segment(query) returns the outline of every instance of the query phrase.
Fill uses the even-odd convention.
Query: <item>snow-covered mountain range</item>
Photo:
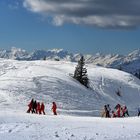
[[[94,55],[86,54],[84,54],[84,55],[86,62],[86,63],[91,64],[97,65],[105,67],[118,69],[131,73],[135,74],[136,72],[140,72],[140,49],[139,49],[137,50],[136,50],[127,55],[110,54],[106,55],[98,53]],[[63,49],[42,50],[36,50],[32,52],[28,52],[22,49],[13,47],[12,46],[11,50],[7,50],[1,49],[0,52],[0,58],[10,59],[19,60],[41,60],[45,58],[47,60],[60,60],[73,62],[77,62],[82,55],[83,54],[77,54],[69,53],[68,51],[64,51]]]

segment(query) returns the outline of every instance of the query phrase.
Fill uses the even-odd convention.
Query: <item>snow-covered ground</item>
[[[1,107],[0,116],[0,139],[7,140],[51,140],[55,139],[64,140],[93,140],[97,139],[100,140],[104,139],[111,140],[140,140],[140,119],[136,117],[117,119],[108,119],[96,117],[94,116],[99,116],[103,105],[109,103],[113,109],[116,104],[119,103],[127,105],[131,116],[135,116],[137,113],[137,108],[140,104],[140,80],[130,74],[117,70],[104,68],[91,65],[87,65],[88,72],[88,76],[90,80],[90,89],[85,88],[70,76],[75,70],[76,63],[61,61],[22,61],[6,60],[0,59],[0,109]],[[27,105],[31,99],[33,98],[40,102],[44,102],[46,106],[45,110],[47,115],[43,116],[26,113]],[[56,101],[58,108],[58,116],[53,116],[51,110],[52,101]],[[119,88],[121,96],[117,96],[116,92]]]
[[[2,111],[4,112],[0,112],[0,139],[3,140],[139,140],[140,138],[140,118],[136,117],[128,118],[118,118],[120,119],[114,118],[108,119],[104,118],[92,117],[81,117],[65,116],[61,115],[57,116],[45,115],[40,116],[35,114],[28,114],[16,112],[6,112]]]

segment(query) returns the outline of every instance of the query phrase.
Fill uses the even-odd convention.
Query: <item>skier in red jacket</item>
[[[37,114],[41,114],[41,109],[40,102],[38,102],[37,105]]]
[[[28,107],[27,113],[31,113],[30,112],[32,109],[34,101],[34,99],[32,99],[28,105],[29,109]]]
[[[125,115],[129,116],[128,110],[126,106],[125,105],[122,109],[123,114],[122,118],[123,117],[127,116]]]
[[[52,109],[54,115],[57,115],[56,108],[57,110],[57,106],[55,102],[51,103],[53,104]]]
[[[122,117],[122,113],[121,115],[122,112],[120,103],[119,105],[118,103],[116,111],[115,114],[116,112],[116,117]]]
[[[45,116],[45,112],[44,109],[45,111],[45,106],[43,102],[41,103],[41,107],[40,111],[41,109],[40,113],[42,114],[42,111]]]

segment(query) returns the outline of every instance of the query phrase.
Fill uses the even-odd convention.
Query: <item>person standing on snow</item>
[[[129,116],[128,110],[126,106],[125,105],[122,109],[123,115],[124,118],[126,115]]]
[[[55,102],[51,103],[53,104],[52,109],[54,115],[57,115],[56,108],[57,110],[57,106]]]
[[[37,113],[37,104],[36,100],[35,100],[32,107],[32,113]]]
[[[116,108],[115,106],[116,110],[116,115],[117,117],[121,117],[121,105],[119,103]]]
[[[110,118],[110,113],[111,109],[109,104],[106,105],[107,109],[106,116],[108,118]]]
[[[103,117],[107,117],[107,106],[105,104],[102,112],[101,115]]]
[[[45,106],[43,102],[41,104],[40,112],[42,115],[42,111],[45,116]]]
[[[40,102],[38,102],[37,105],[37,114],[41,114],[41,109]]]
[[[32,109],[34,101],[34,99],[32,99],[28,105],[29,109],[28,107],[27,113],[31,113],[30,112]]]

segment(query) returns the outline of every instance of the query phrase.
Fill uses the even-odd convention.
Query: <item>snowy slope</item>
[[[81,85],[70,76],[75,69],[76,63],[61,61],[21,61],[0,59],[0,130],[0,139],[5,140],[140,140],[140,118],[136,117],[126,118],[106,118],[92,117],[95,116],[100,116],[100,112],[103,105],[109,103],[113,107],[116,103],[127,104],[131,116],[136,115],[140,97],[140,81],[130,74],[118,70],[99,67],[91,65],[87,65],[88,71],[88,75],[90,79],[90,89],[87,89]],[[47,115],[28,114],[26,113],[27,105],[31,98],[35,98],[39,101],[44,101],[46,106],[45,110]],[[51,102],[56,100],[58,107],[58,116],[53,116],[51,110]],[[117,96],[115,92],[119,88],[121,92],[121,97]]]
[[[46,105],[46,110],[48,114],[50,114],[51,102],[56,101],[59,107],[59,114],[66,114],[81,115],[88,116],[86,115],[95,116],[99,116],[101,109],[103,105],[109,103],[114,107],[117,103],[126,104],[131,112],[131,115],[135,115],[136,109],[139,105],[140,93],[140,80],[136,78],[130,74],[117,70],[104,68],[91,65],[87,65],[88,70],[88,74],[90,81],[90,89],[86,88],[73,79],[69,74],[73,74],[76,64],[76,63],[62,61],[56,62],[58,61],[25,61],[5,60],[1,59],[0,62],[0,104],[2,108],[23,111],[27,110],[27,104],[31,98],[35,98],[39,101],[44,101]],[[116,94],[116,91],[119,89],[121,92],[121,97]]]

